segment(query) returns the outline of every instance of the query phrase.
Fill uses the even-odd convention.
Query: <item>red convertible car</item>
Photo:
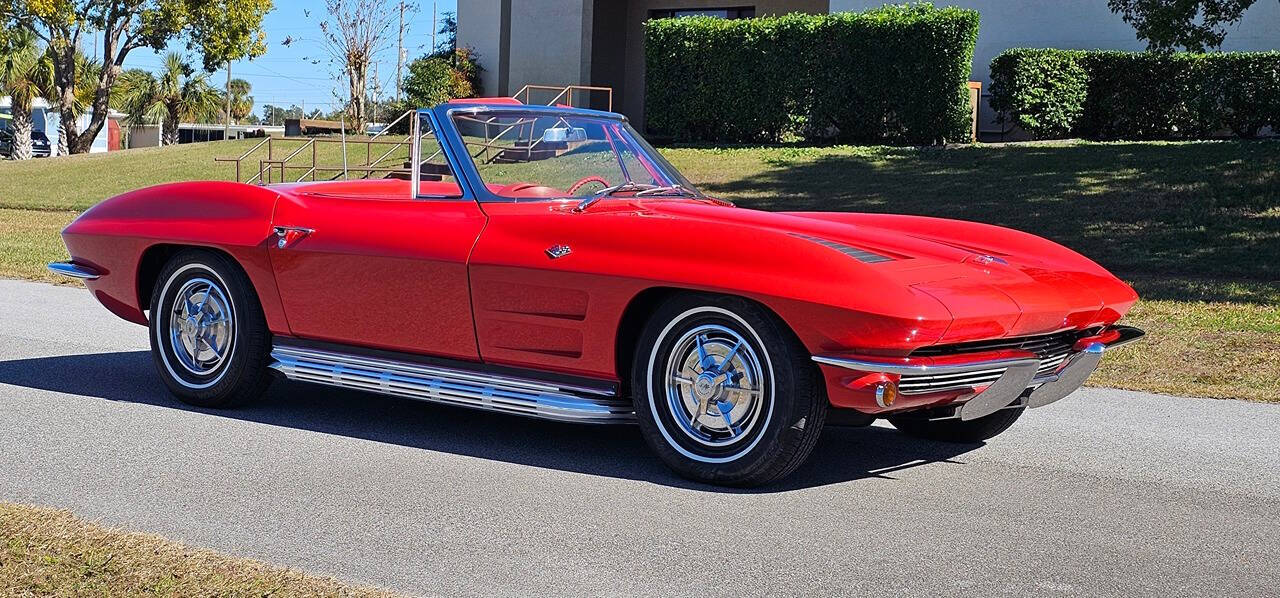
[[[156,369],[175,396],[196,406],[227,407],[259,397],[275,373],[296,380],[571,422],[637,422],[653,451],[679,474],[704,482],[746,486],[777,481],[806,460],[831,413],[852,424],[884,418],[909,435],[946,441],[978,442],[1004,431],[1026,410],[1062,399],[1083,384],[1106,350],[1140,338],[1141,330],[1115,324],[1138,299],[1132,289],[1088,258],[1031,234],[978,223],[902,215],[755,211],[702,194],[615,113],[489,100],[449,103],[415,114],[408,172],[401,178],[257,185],[222,182],[175,183],[138,190],[104,201],[83,214],[62,232],[72,260],[49,265],[53,271],[82,279],[107,310],[148,327]]]

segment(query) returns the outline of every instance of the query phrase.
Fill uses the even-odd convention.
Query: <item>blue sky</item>
[[[289,105],[305,103],[307,109],[318,106],[327,111],[336,106],[333,94],[335,83],[329,72],[327,57],[320,44],[320,33],[316,17],[324,12],[324,0],[275,0],[275,9],[264,18],[264,29],[267,35],[268,50],[266,54],[252,61],[239,61],[232,65],[232,77],[246,79],[252,86],[256,113],[260,114],[263,104]],[[405,46],[410,61],[426,52],[431,42],[432,0],[407,0],[406,4],[418,6],[417,15],[406,14]],[[396,28],[398,21],[394,17],[386,47],[377,57],[379,78],[385,97],[394,94],[394,76],[396,60]],[[162,61],[162,55],[147,49],[135,49],[128,55],[124,67],[157,70]],[[438,14],[456,10],[456,0],[437,0],[436,7]],[[211,74],[211,81],[220,89],[225,83],[225,69]],[[285,47],[281,42],[290,36],[295,40]],[[171,49],[184,50],[184,44],[174,44]],[[322,64],[311,64],[310,58],[319,59]],[[396,0],[383,0],[394,8]],[[198,56],[192,56],[192,62],[199,64]],[[307,10],[311,10],[311,18],[304,15]]]

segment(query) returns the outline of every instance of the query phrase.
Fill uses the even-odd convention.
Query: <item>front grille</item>
[[[910,353],[912,357],[952,355],[1014,349],[1028,351],[1037,355],[1041,361],[1036,377],[1052,374],[1070,355],[1075,341],[1083,335],[1077,331],[1066,331],[1044,335],[1007,338],[925,347]],[[902,394],[919,394],[952,390],[961,390],[990,384],[999,379],[1004,372],[1003,368],[991,370],[946,374],[902,375],[899,386]]]

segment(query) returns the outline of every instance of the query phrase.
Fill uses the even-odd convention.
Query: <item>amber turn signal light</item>
[[[876,404],[882,408],[889,408],[893,403],[897,396],[897,389],[896,384],[889,382],[885,382],[876,386],[875,392]]]

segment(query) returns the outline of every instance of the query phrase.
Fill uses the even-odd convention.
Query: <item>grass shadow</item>
[[[1152,292],[1172,298],[1188,293],[1240,301],[1266,301],[1280,276],[1280,141],[1245,142],[1024,145],[943,149],[923,148],[776,148],[723,152],[727,161],[759,160],[754,167],[716,168],[715,172],[752,172],[745,177],[716,176],[706,169],[703,189],[749,207],[770,210],[854,211],[904,213],[987,222],[1035,233],[1075,249],[1123,277],[1141,279],[1197,278],[1236,279],[1265,283],[1261,290],[1224,289],[1216,293],[1193,282],[1148,285]]]

